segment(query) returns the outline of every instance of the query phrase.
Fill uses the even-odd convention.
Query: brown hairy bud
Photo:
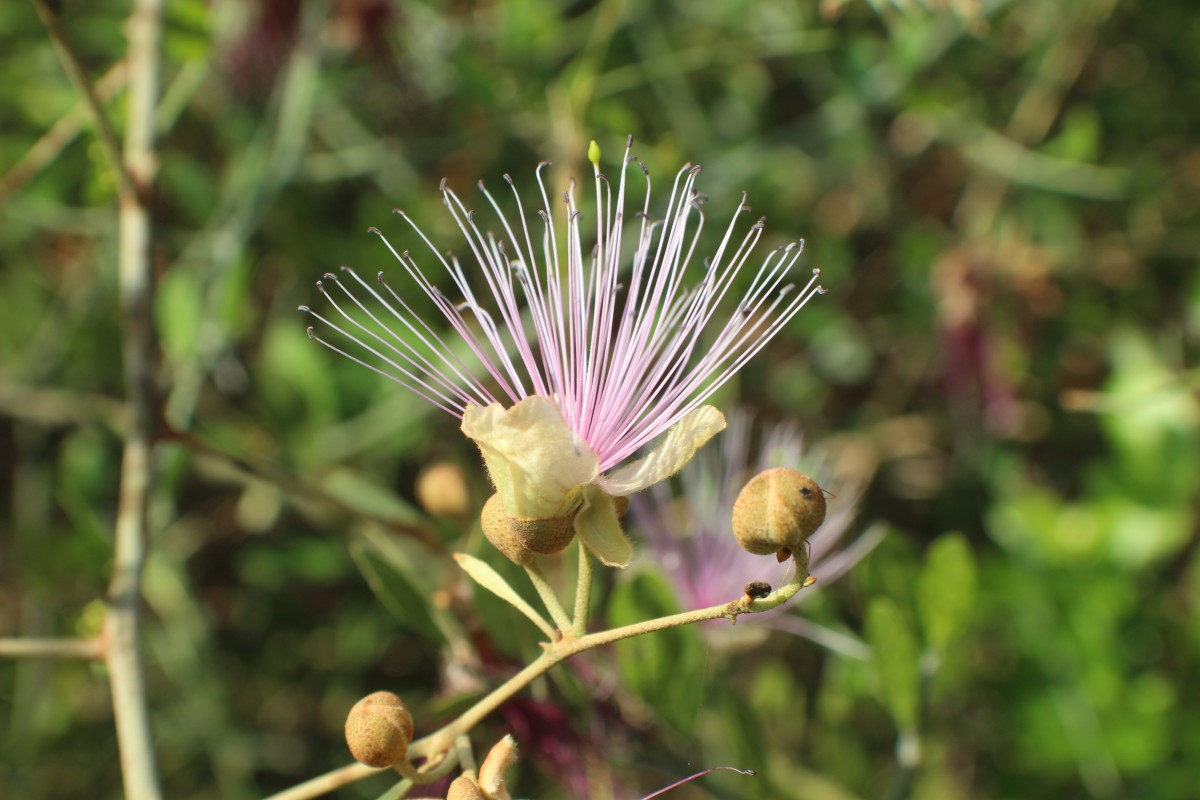
[[[759,555],[776,554],[780,561],[794,555],[805,556],[804,545],[825,519],[826,509],[825,496],[818,484],[805,474],[786,468],[773,468],[758,474],[743,488],[735,502],[732,515],[733,529],[739,543],[748,552]]]
[[[471,510],[470,488],[462,471],[457,465],[447,462],[441,462],[425,467],[417,476],[415,487],[416,498],[424,510],[431,515],[462,518],[467,516]]]
[[[463,775],[455,779],[451,784],[447,793],[446,800],[487,800],[484,794],[477,784],[467,776]]]
[[[368,766],[382,768],[405,760],[408,746],[413,736],[413,719],[402,699],[391,692],[379,691],[362,698],[350,710],[345,725],[345,736],[352,754],[356,760]]]
[[[519,565],[530,564],[535,554],[527,548],[511,529],[508,518],[498,494],[493,494],[485,504],[481,514],[482,529],[486,539],[510,560]]]
[[[485,537],[509,559],[520,565],[529,563],[534,554],[552,554],[562,551],[574,538],[573,513],[563,517],[544,519],[525,519],[509,517],[498,494],[494,494],[485,504],[481,517]]]

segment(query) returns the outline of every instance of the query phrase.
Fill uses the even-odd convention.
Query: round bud
[[[509,517],[498,494],[494,494],[485,504],[481,517],[485,537],[506,556],[515,563],[522,565],[529,563],[534,553],[553,554],[561,551],[569,544],[574,536],[574,514],[556,518],[538,519],[525,519]]]
[[[732,519],[734,533],[740,545],[749,552],[758,555],[776,554],[780,561],[799,552],[809,538],[823,522],[826,514],[825,496],[819,485],[805,474],[786,468],[773,468],[758,474],[741,491],[734,504]]]
[[[416,480],[415,489],[416,498],[425,511],[431,515],[462,518],[468,515],[471,509],[470,490],[463,472],[457,465],[447,462],[442,462],[428,466],[419,473]]]
[[[481,514],[482,529],[486,539],[511,561],[518,565],[525,565],[531,562],[534,555],[511,530],[509,520],[498,494],[493,494],[484,505]]]
[[[446,800],[486,800],[485,796],[476,783],[464,775],[455,779],[450,785],[446,798]]]
[[[402,699],[390,692],[379,691],[362,698],[350,710],[345,725],[345,736],[352,754],[356,760],[368,766],[382,768],[405,760],[408,746],[413,736],[413,719]]]

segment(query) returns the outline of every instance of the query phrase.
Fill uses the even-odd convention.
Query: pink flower
[[[701,168],[686,165],[676,174],[663,217],[652,219],[650,171],[630,153],[630,138],[616,183],[600,172],[598,146],[588,149],[594,168],[595,210],[588,217],[577,207],[575,181],[553,205],[538,166],[539,201],[531,214],[506,174],[516,214],[508,214],[481,182],[482,197],[494,213],[497,233],[480,229],[476,214],[443,181],[442,196],[476,263],[468,272],[454,255],[443,255],[404,212],[396,211],[412,228],[426,255],[395,247],[379,234],[412,282],[433,302],[467,350],[444,338],[410,307],[411,288],[398,291],[379,274],[376,287],[344,267],[345,279],[329,274],[317,285],[336,313],[333,319],[302,307],[324,326],[321,333],[310,327],[310,336],[331,349],[391,379],[462,420],[463,431],[478,443],[508,515],[518,519],[544,519],[576,514],[576,529],[604,562],[623,565],[630,557],[610,498],[634,493],[677,472],[701,444],[724,427],[723,416],[703,403],[774,336],[821,289],[816,270],[799,291],[786,278],[804,249],[798,241],[768,252],[743,293],[734,288],[763,233],[763,219],[741,228],[748,209],[744,194],[716,250],[701,265],[691,266],[706,220],[695,184]],[[670,435],[648,456],[619,468],[633,454],[668,431]],[[437,272],[448,275],[460,300],[453,300],[438,287]],[[642,199],[627,210],[634,183],[645,183]],[[594,228],[596,241],[585,245],[584,234]]]

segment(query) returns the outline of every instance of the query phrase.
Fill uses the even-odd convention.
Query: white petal
[[[463,415],[461,430],[479,446],[492,480],[506,510],[511,516],[524,519],[544,519],[564,516],[578,501],[578,493],[573,490],[592,481],[599,472],[598,458],[588,446],[574,435],[551,400],[543,397],[528,397],[507,410],[497,403],[486,407],[468,406]]]
[[[607,493],[614,496],[625,496],[638,492],[675,474],[685,466],[698,449],[727,426],[723,413],[713,406],[705,405],[694,410],[670,428],[657,447],[644,457],[597,478],[595,482]]]
[[[612,498],[593,484],[583,489],[584,504],[575,517],[575,530],[581,541],[605,566],[626,567],[633,559],[633,546],[623,533]]]

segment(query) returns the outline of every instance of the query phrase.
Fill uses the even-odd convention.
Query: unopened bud
[[[477,784],[467,776],[463,775],[455,779],[450,786],[447,795],[446,800],[487,800],[484,794]]]
[[[573,514],[562,517],[545,519],[519,519],[508,515],[498,494],[494,494],[486,503],[481,515],[481,521],[485,537],[509,559],[520,565],[528,564],[535,553],[552,554],[562,551],[574,537]]]
[[[749,552],[758,555],[776,554],[779,560],[802,554],[804,545],[825,519],[826,510],[825,497],[819,485],[805,474],[786,468],[773,468],[758,474],[743,488],[734,504],[732,520],[734,533],[742,547]]]
[[[418,501],[427,513],[434,516],[465,517],[471,512],[470,491],[465,477],[461,469],[455,464],[443,462],[431,465],[422,470],[416,479],[415,492]]]
[[[382,768],[405,760],[408,746],[413,736],[413,719],[402,699],[390,692],[379,691],[362,698],[350,710],[345,725],[345,736],[352,754],[356,760],[368,766]]]
[[[518,750],[515,738],[510,734],[504,736],[489,752],[479,770],[478,777],[478,784],[486,798],[508,798],[509,794],[505,784],[505,775],[509,769],[517,760]]]

